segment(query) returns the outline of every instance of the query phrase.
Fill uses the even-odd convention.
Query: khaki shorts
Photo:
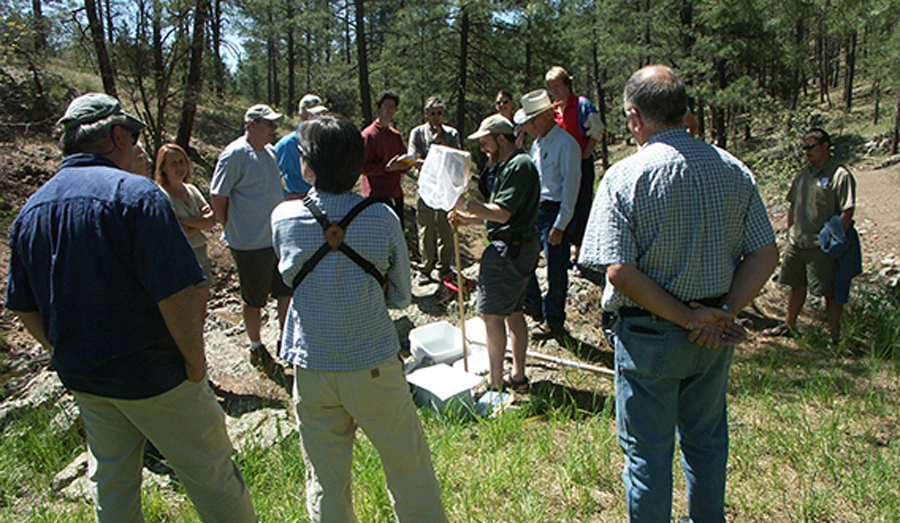
[[[794,287],[808,287],[812,295],[834,297],[834,286],[836,261],[818,247],[808,248],[800,248],[788,243],[783,257],[779,282]]]

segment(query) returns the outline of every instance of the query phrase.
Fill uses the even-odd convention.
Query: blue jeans
[[[532,274],[526,293],[525,308],[531,310],[541,310],[546,322],[551,326],[562,327],[566,320],[565,310],[568,282],[568,272],[570,260],[570,242],[567,234],[563,234],[563,241],[558,245],[550,245],[548,240],[550,232],[559,211],[560,204],[553,202],[542,202],[536,222],[536,226],[547,263],[546,267],[548,286],[548,291],[542,299],[539,285],[536,276]]]
[[[686,482],[689,515],[695,523],[724,522],[724,505],[728,443],[726,396],[733,346],[724,346],[717,349],[704,348],[688,341],[688,331],[656,316],[620,317],[614,326],[617,424],[619,441],[625,455],[623,477],[630,522],[670,522],[672,491],[672,463],[676,430],[679,438]]]

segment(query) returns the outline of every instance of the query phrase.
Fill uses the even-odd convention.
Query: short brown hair
[[[560,66],[552,66],[545,75],[545,84],[554,81],[562,81],[565,85],[571,89],[572,81],[572,77],[567,71],[567,70]]]

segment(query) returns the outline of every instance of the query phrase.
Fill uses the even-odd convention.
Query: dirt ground
[[[209,250],[217,280],[210,302],[206,336],[211,367],[210,374],[221,385],[223,393],[243,397],[247,395],[272,399],[288,399],[286,388],[261,375],[250,366],[243,348],[246,343],[240,321],[240,305],[236,274],[230,255],[218,239],[220,231],[214,230],[208,237]],[[894,259],[900,251],[900,222],[900,164],[885,169],[853,168],[858,184],[856,222],[862,238],[865,270],[870,273],[882,267],[886,259]],[[30,194],[55,173],[60,158],[54,144],[6,144],[0,145],[0,215],[4,220],[0,236],[0,286],[4,294],[9,258],[8,229],[15,214]],[[605,343],[600,326],[600,287],[580,278],[572,278],[567,308],[570,337],[565,340],[530,344],[529,351],[609,369],[613,366],[612,350]],[[7,398],[27,383],[28,377],[47,365],[48,359],[8,311],[2,310],[0,317],[0,332],[5,332],[5,342],[0,348],[3,356],[0,398]],[[578,400],[588,410],[602,409],[602,400],[612,391],[608,375],[575,370],[571,367],[529,359],[529,375],[538,386],[550,387]],[[435,283],[418,284],[419,274],[413,273],[414,305],[400,313],[409,328],[433,321],[446,320],[459,325],[459,310],[454,297]],[[750,338],[742,350],[752,351],[768,341],[758,332],[765,326],[773,324],[784,314],[784,292],[771,281],[755,303]],[[484,245],[483,227],[461,229],[461,240],[464,268],[479,258]],[[781,244],[784,240],[785,207],[783,201],[769,201],[770,214]],[[268,338],[273,350],[277,331],[273,308],[268,314],[264,341]],[[407,223],[413,219],[414,200],[407,197]],[[415,181],[405,180],[407,194],[415,194]],[[808,322],[815,311],[808,306],[800,322]],[[471,269],[463,272],[471,277],[476,276]]]

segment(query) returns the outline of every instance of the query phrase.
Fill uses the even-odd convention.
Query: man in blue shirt
[[[624,87],[624,106],[628,126],[641,150],[610,168],[598,187],[579,260],[583,266],[606,270],[608,282],[602,302],[615,351],[617,429],[625,460],[623,476],[630,522],[670,522],[672,495],[672,463],[676,432],[679,438],[686,479],[689,517],[694,522],[725,522],[724,509],[728,437],[726,394],[734,343],[744,340],[745,332],[731,320],[758,294],[779,261],[772,228],[751,172],[729,153],[690,137],[683,124],[687,98],[683,81],[675,71],[665,66],[648,66],[633,74]]]
[[[299,140],[297,133],[293,132],[278,141],[275,146],[275,150],[284,181],[288,198],[303,198],[312,186],[303,179],[300,161]],[[317,95],[310,93],[302,97],[298,105],[298,114],[300,123],[316,115],[326,112],[327,108],[323,105],[321,100]]]
[[[89,477],[98,521],[141,521],[140,473],[146,438],[167,457],[201,516],[206,521],[257,521],[251,499],[241,476],[231,458],[232,446],[224,427],[224,414],[207,385],[201,311],[197,306],[194,285],[203,280],[202,271],[166,196],[152,180],[125,172],[144,123],[122,111],[119,101],[105,94],[91,93],[74,100],[61,120],[63,159],[60,171],[28,200],[14,223],[10,236],[11,252],[6,307],[15,312],[30,333],[51,353],[51,365],[77,401],[83,418],[89,453]]]

